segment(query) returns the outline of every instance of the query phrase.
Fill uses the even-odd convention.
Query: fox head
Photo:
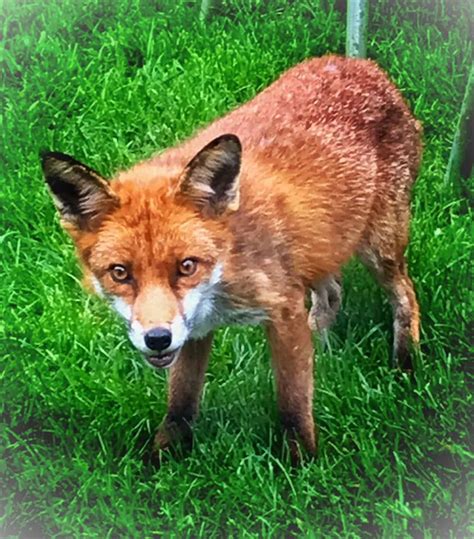
[[[108,182],[92,169],[65,154],[50,152],[42,153],[42,165],[46,181],[61,218],[61,223],[73,239],[84,269],[85,282],[100,295],[108,299],[111,305],[127,322],[131,341],[155,367],[169,367],[175,361],[182,346],[192,336],[201,336],[212,312],[214,299],[219,290],[223,269],[223,261],[229,248],[226,229],[226,215],[239,207],[239,175],[241,159],[241,143],[235,135],[222,135],[208,144],[182,168],[157,166],[155,172],[153,162],[146,164],[147,174],[138,166]]]

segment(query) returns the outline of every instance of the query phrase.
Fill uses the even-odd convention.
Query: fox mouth
[[[179,353],[179,350],[176,350],[170,353],[161,355],[155,354],[157,355],[145,355],[146,359],[150,365],[156,368],[169,368],[175,361]]]

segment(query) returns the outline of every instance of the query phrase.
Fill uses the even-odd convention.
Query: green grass
[[[425,126],[426,151],[422,172],[414,193],[410,264],[422,310],[422,351],[416,382],[390,369],[391,315],[385,296],[356,262],[345,270],[345,301],[327,350],[319,350],[314,411],[321,429],[320,458],[294,471],[279,444],[272,377],[262,332],[258,329],[223,329],[214,346],[193,453],[181,459],[170,458],[156,471],[141,462],[147,444],[166,409],[166,374],[151,372],[128,343],[122,326],[97,299],[84,296],[71,244],[60,228],[40,173],[37,151],[50,148],[70,153],[107,174],[178,141],[200,126],[252,96],[288,67],[309,56],[344,51],[344,14],[311,1],[219,2],[205,25],[198,22],[199,2],[108,1],[2,1],[0,165],[0,348],[2,352],[2,416],[3,532],[8,537],[302,536],[317,537],[467,537],[472,530],[469,435],[473,410],[468,358],[473,296],[468,284],[473,244],[472,215],[456,186],[442,183],[472,54],[469,38],[470,9],[467,2],[430,1],[376,2],[370,16],[368,54],[388,70]]]

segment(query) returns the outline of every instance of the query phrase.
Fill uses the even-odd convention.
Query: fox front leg
[[[267,329],[276,381],[278,406],[281,422],[288,438],[292,463],[297,464],[300,460],[300,443],[310,455],[316,454],[317,444],[312,408],[313,396],[313,348],[311,331],[307,323],[307,314],[304,303],[304,291],[300,292],[295,302],[293,298],[286,304],[292,307],[283,306],[274,315]]]
[[[168,396],[168,411],[154,438],[153,451],[157,456],[161,450],[168,449],[181,442],[188,446],[192,445],[192,434],[191,425],[198,413],[200,399],[212,343],[212,333],[202,339],[190,341],[185,344],[175,365],[171,367]]]

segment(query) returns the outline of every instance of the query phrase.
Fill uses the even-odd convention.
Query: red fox
[[[214,122],[183,143],[116,175],[109,183],[95,171],[63,153],[51,152],[41,154],[44,174],[64,227],[73,239],[85,273],[85,281],[126,320],[131,341],[154,368],[170,367],[168,411],[153,442],[157,452],[191,436],[190,425],[197,413],[214,329],[225,324],[264,324],[268,336],[276,380],[278,409],[294,461],[298,461],[299,443],[312,455],[318,446],[313,417],[313,357],[312,328],[323,329],[333,320],[340,302],[339,270],[356,253],[389,293],[394,313],[394,362],[402,368],[412,369],[411,349],[419,340],[419,309],[403,252],[408,244],[411,188],[417,174],[422,150],[420,125],[413,117],[399,92],[373,61],[332,56],[306,60],[283,74],[279,79],[247,103]],[[313,303],[308,319],[305,301],[310,293]]]

